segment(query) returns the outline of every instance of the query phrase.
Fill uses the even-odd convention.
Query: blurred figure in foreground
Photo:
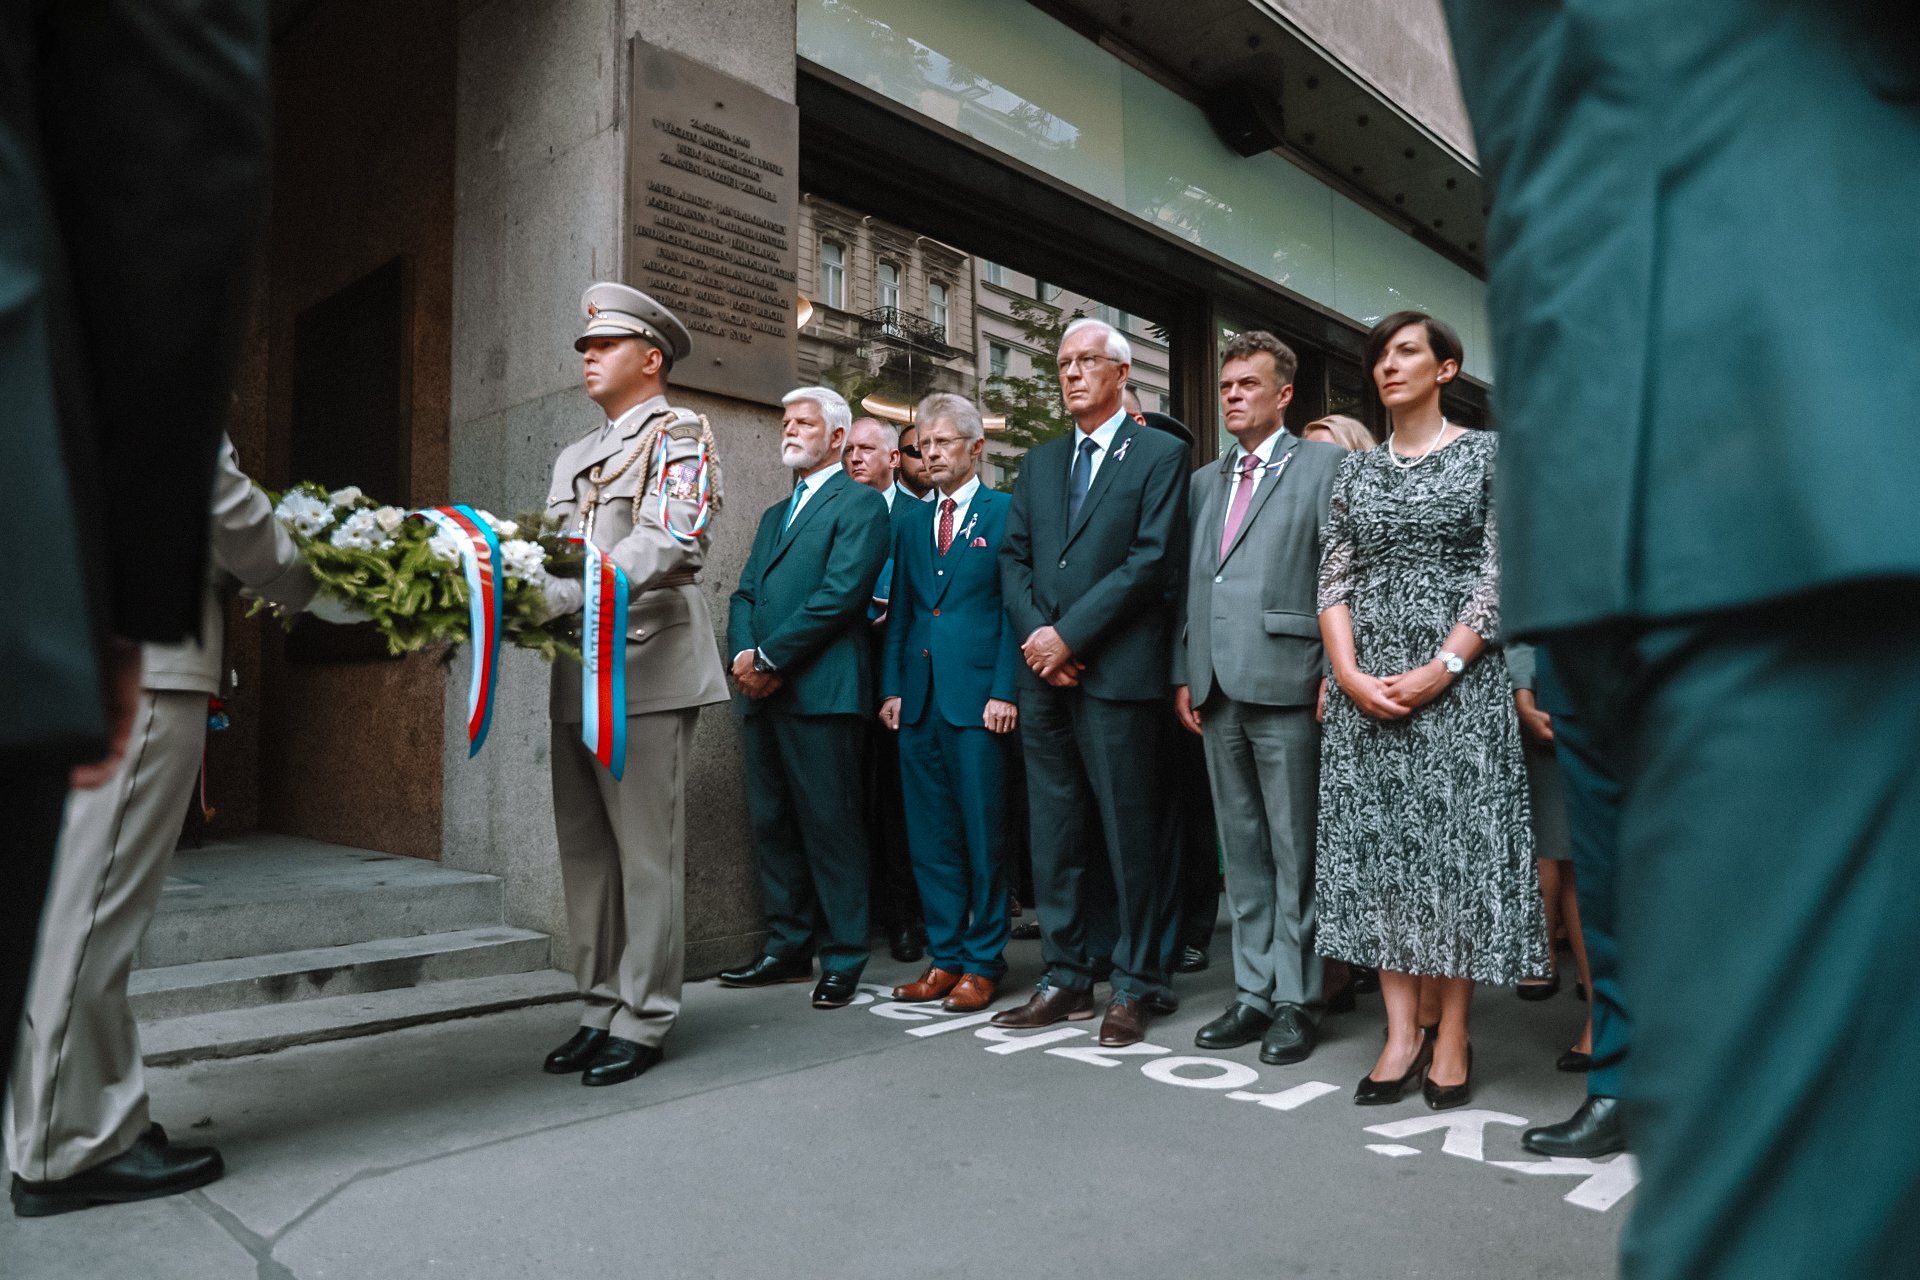
[[[1629,1280],[1908,1275],[1920,1250],[1920,1145],[1870,1103],[1905,1095],[1920,1048],[1920,1008],[1895,985],[1920,962],[1920,530],[1907,459],[1920,439],[1920,363],[1913,358],[1920,273],[1912,210],[1920,204],[1920,36],[1908,3],[1709,0],[1687,6],[1547,0],[1447,0],[1461,78],[1490,192],[1490,304],[1504,445],[1500,483],[1508,627],[1539,642],[1622,771],[1617,907],[1622,985],[1635,1025],[1626,1083],[1628,1133],[1645,1180],[1622,1244]]]

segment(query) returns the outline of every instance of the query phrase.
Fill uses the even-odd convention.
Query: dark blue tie
[[[1100,447],[1091,436],[1086,436],[1082,440],[1071,471],[1069,502],[1069,526],[1076,520],[1089,490],[1092,467],[1092,458]]]

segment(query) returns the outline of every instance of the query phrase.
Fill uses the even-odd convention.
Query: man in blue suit
[[[844,399],[827,387],[805,387],[785,395],[781,460],[796,473],[794,495],[766,510],[731,602],[728,632],[733,677],[740,691],[749,809],[769,931],[765,954],[752,964],[719,975],[724,986],[751,987],[809,980],[816,948],[823,970],[812,1000],[817,1009],[849,1004],[869,954],[867,873],[870,861],[861,779],[862,737],[874,690],[867,610],[889,548],[888,506],[878,493],[849,479],[840,461],[852,412]]]
[[[1019,645],[1002,605],[997,557],[1010,499],[982,486],[975,472],[984,450],[984,425],[977,407],[960,396],[939,392],[922,400],[916,415],[920,445],[937,492],[932,502],[914,504],[898,522],[893,555],[893,589],[881,679],[883,724],[899,731],[901,782],[907,808],[915,817],[908,839],[928,930],[931,964],[919,981],[894,989],[895,999],[943,1002],[946,1009],[971,1013],[991,1004],[1006,968],[1002,955],[1009,933],[1004,826],[1000,811],[1007,764],[1002,736],[1015,729]]]

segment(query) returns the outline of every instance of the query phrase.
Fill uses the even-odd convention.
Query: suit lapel
[[[1233,540],[1221,558],[1223,564],[1243,542],[1264,505],[1279,487],[1290,464],[1290,460],[1298,443],[1288,446],[1281,458],[1262,479],[1251,500],[1249,507]],[[1223,510],[1219,527],[1223,529],[1225,515]]]
[[[790,524],[785,527],[778,540],[769,566],[778,561],[793,544],[797,536],[830,501],[837,497],[844,486],[852,483],[843,470],[833,476],[808,498]]]
[[[1131,450],[1133,437],[1142,427],[1123,416],[1121,427],[1115,434],[1109,448],[1109,453],[1102,461],[1078,515],[1068,528],[1065,543],[1070,544],[1087,522],[1104,494],[1113,482],[1115,473],[1126,461]],[[1076,439],[1074,449],[1079,447]]]
[[[930,536],[921,540],[930,560],[944,560],[944,564],[935,564],[934,568],[943,569],[944,573],[935,577],[934,603],[938,604],[962,567],[962,558],[971,554],[968,544],[989,517],[992,510],[989,492],[984,486],[976,491],[969,505],[967,520],[956,525],[953,542],[944,558],[937,556]],[[937,531],[938,514],[936,510],[934,527]],[[969,534],[962,531],[970,528],[973,532]]]

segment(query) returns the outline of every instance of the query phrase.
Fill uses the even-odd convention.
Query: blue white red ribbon
[[[419,509],[408,514],[432,522],[452,539],[458,548],[469,591],[470,636],[473,659],[467,707],[470,759],[482,748],[490,727],[504,617],[505,581],[499,542],[491,526],[469,505],[459,504]]]
[[[582,735],[584,744],[618,781],[623,775],[627,744],[625,630],[628,617],[629,583],[623,571],[595,545],[581,538],[585,555],[582,649]]]
[[[688,532],[683,533],[673,528],[670,519],[667,489],[668,471],[667,455],[670,441],[667,433],[661,432],[654,460],[654,470],[657,478],[655,492],[658,498],[658,518],[661,528],[683,546],[691,546],[707,528],[712,516],[712,486],[710,458],[703,440],[700,446],[695,472],[694,492],[691,498],[696,504],[695,516]]]

